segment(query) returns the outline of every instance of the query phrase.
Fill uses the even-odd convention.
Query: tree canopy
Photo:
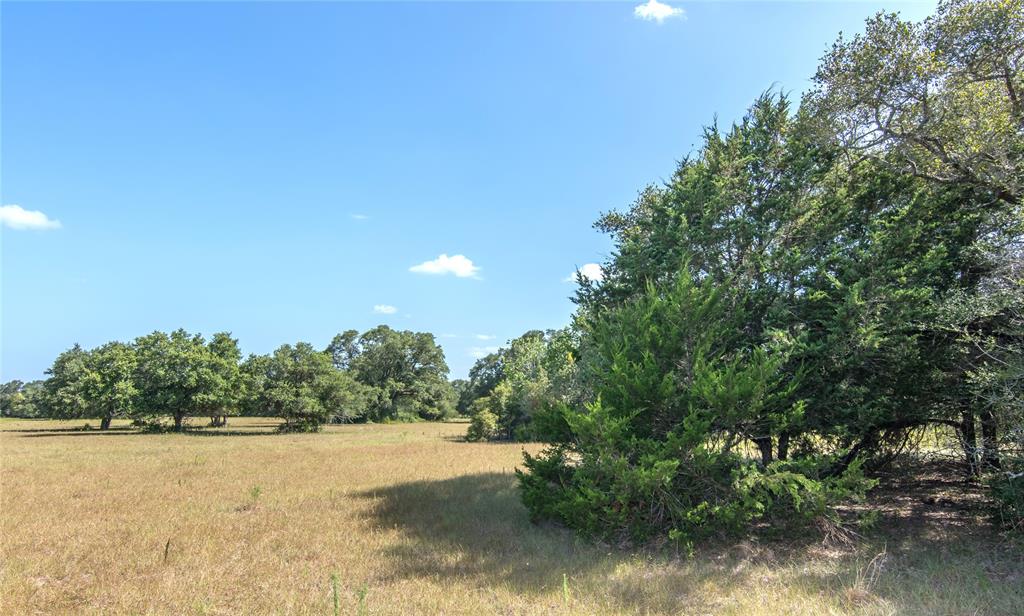
[[[429,419],[439,418],[454,408],[454,392],[447,380],[448,367],[442,349],[436,344],[433,334],[394,330],[384,324],[366,332],[353,342],[348,342],[347,361],[356,380],[375,389],[374,396],[368,407],[368,418],[374,421],[393,420],[414,417]]]
[[[1020,207],[1024,126],[1019,97],[1024,46],[1024,9],[1019,1],[942,1],[935,16],[918,25],[884,13],[868,21],[864,34],[840,39],[822,61],[812,89],[796,108],[787,95],[770,92],[758,97],[743,119],[727,129],[710,125],[699,150],[683,159],[668,183],[645,188],[631,208],[603,215],[596,225],[616,242],[602,281],[580,281],[573,374],[583,397],[560,407],[561,421],[545,421],[550,449],[529,457],[519,481],[533,516],[558,519],[590,535],[633,540],[662,536],[688,542],[710,529],[739,527],[757,517],[790,520],[825,514],[838,499],[859,497],[871,483],[863,478],[901,449],[913,432],[932,425],[950,429],[960,442],[968,474],[990,474],[1003,495],[1022,494],[1021,387],[1024,219]]]

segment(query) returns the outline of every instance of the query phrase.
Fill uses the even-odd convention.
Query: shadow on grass
[[[53,429],[28,429],[6,430],[1,432],[17,434],[21,437],[30,438],[63,437],[112,436],[144,436],[177,435],[200,437],[227,437],[275,435],[280,434],[276,429],[250,430],[227,430],[220,428],[199,428],[187,429],[179,432],[173,431],[150,431],[131,428],[112,428],[105,430],[94,429],[86,430],[79,428],[57,428]]]
[[[164,432],[155,434],[182,434],[187,436],[206,437],[213,437],[260,436],[284,434],[275,429],[263,430],[248,430],[200,429],[194,429],[181,432]]]
[[[387,549],[381,576],[389,581],[418,578],[467,581],[476,586],[505,587],[519,594],[553,593],[560,603],[563,575],[567,575],[570,595],[588,596],[595,593],[608,597],[618,611],[678,612],[683,606],[680,602],[682,589],[700,588],[713,578],[716,587],[723,590],[747,581],[747,572],[732,573],[724,563],[698,566],[676,566],[679,557],[671,553],[624,550],[597,545],[577,538],[571,531],[553,526],[532,524],[521,502],[513,474],[486,473],[435,481],[415,481],[360,493],[358,497],[372,501],[367,517],[375,527],[402,529],[408,540]],[[697,597],[686,597],[689,602],[687,609],[700,608]]]
[[[27,433],[31,434],[40,433],[56,433],[60,434],[77,433],[89,433],[93,432],[106,433],[138,433],[136,429],[128,427],[112,427],[106,430],[92,429],[85,429],[81,427],[68,427],[66,428],[46,428],[28,429],[24,428],[20,429],[6,429],[0,430],[0,433]]]
[[[403,531],[405,539],[385,550],[380,575],[384,580],[438,579],[487,588],[504,587],[516,593],[554,596],[553,610],[560,602],[563,574],[567,576],[571,595],[599,598],[617,612],[660,613],[718,613],[729,609],[722,601],[757,592],[766,584],[775,589],[764,593],[765,598],[777,592],[798,603],[806,601],[822,610],[859,611],[869,606],[849,602],[863,600],[855,591],[875,555],[885,552],[883,574],[867,596],[881,610],[921,614],[943,605],[970,613],[1014,614],[1024,605],[1024,593],[1015,588],[1024,573],[1024,555],[996,547],[998,540],[989,528],[910,507],[902,512],[917,519],[894,520],[883,512],[882,527],[865,534],[854,546],[823,545],[820,532],[773,533],[705,543],[690,560],[669,551],[624,550],[583,541],[566,529],[530,523],[512,474],[487,473],[430,481],[416,481],[364,492],[356,496],[369,501],[367,520],[376,527]],[[893,491],[904,498],[905,490],[880,491],[880,509],[892,502]]]

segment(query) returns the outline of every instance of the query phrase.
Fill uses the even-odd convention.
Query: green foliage
[[[213,410],[221,410],[225,407],[224,400],[231,395],[230,390],[233,384],[225,377],[224,359],[212,351],[201,335],[188,333],[182,328],[169,334],[157,332],[136,339],[134,346],[137,356],[138,365],[135,376],[139,397],[138,414],[143,417],[156,417],[171,416],[175,430],[182,430],[187,417],[196,414],[208,414]]]
[[[240,414],[244,416],[272,416],[274,410],[264,405],[265,401],[261,395],[266,385],[272,359],[270,355],[260,355],[250,354],[239,366],[240,378]]]
[[[1020,531],[1024,531],[1024,471],[997,473],[988,479],[988,485],[994,498],[995,510],[998,521],[1007,527]]]
[[[1024,88],[1024,68],[1020,51],[1024,33],[1024,4],[1019,0],[943,0],[934,16],[917,25],[901,20],[897,14],[881,13],[867,22],[865,32],[848,39],[841,37],[819,67],[808,101],[828,130],[845,148],[881,160],[911,174],[943,184],[958,185],[1019,206],[1024,186],[1021,164],[1024,153],[1024,103],[1019,94]]]
[[[367,612],[366,599],[368,592],[368,586],[364,584],[356,591],[357,605],[357,616],[364,616]]]
[[[501,381],[504,375],[504,351],[500,350],[489,354],[476,361],[470,370],[467,384],[460,392],[457,407],[458,412],[466,415],[471,414],[470,408],[475,400],[489,396],[494,387]]]
[[[840,498],[862,493],[869,485],[858,478],[859,466],[853,465],[846,472],[829,476],[824,460],[781,461],[759,465],[739,453],[744,442],[776,436],[800,424],[804,404],[792,400],[793,385],[780,370],[787,360],[787,341],[777,341],[749,351],[737,343],[735,303],[712,281],[697,282],[684,274],[665,289],[649,284],[644,294],[585,322],[598,359],[596,372],[588,376],[597,382],[597,400],[581,409],[560,411],[571,436],[538,456],[526,455],[526,472],[519,475],[525,503],[535,517],[553,517],[589,535],[617,541],[646,541],[661,536],[687,543],[709,532],[740,529],[753,520],[771,515],[784,520],[820,516]]]
[[[334,616],[340,616],[339,586],[338,587],[339,578],[337,573],[331,573],[332,598],[333,612]]]
[[[498,432],[498,416],[488,410],[484,409],[477,412],[473,415],[469,426],[467,430],[466,439],[470,441],[490,440],[496,436]]]
[[[477,361],[470,373],[470,378],[459,399],[459,407],[464,414],[474,415],[477,403],[485,399],[489,410],[497,419],[498,429],[489,437],[494,439],[533,440],[537,438],[536,430],[532,424],[537,416],[546,413],[547,409],[571,399],[578,399],[574,352],[574,339],[568,330],[543,332],[534,329],[511,341],[506,347]]]
[[[138,357],[134,346],[118,342],[112,342],[87,352],[77,345],[59,355],[48,372],[49,376],[44,385],[45,393],[44,405],[48,416],[60,418],[99,418],[101,430],[109,428],[114,418],[134,417],[140,400],[137,383]]]
[[[468,407],[463,404],[463,400],[469,398],[470,381],[466,379],[455,379],[451,381],[452,393],[454,397],[454,413],[460,415],[467,415]]]
[[[49,416],[56,418],[74,418],[86,416],[89,406],[89,401],[86,395],[87,383],[91,376],[88,364],[89,360],[88,353],[80,345],[76,344],[56,358],[51,368],[47,371],[48,377],[45,382],[45,398]]]
[[[936,16],[918,25],[884,13],[868,22],[865,34],[839,41],[818,68],[815,87],[795,113],[784,95],[766,94],[729,130],[709,127],[699,152],[683,160],[667,185],[646,188],[628,211],[608,213],[597,224],[616,241],[603,281],[585,281],[578,289],[572,379],[560,382],[567,404],[532,413],[536,429],[553,447],[528,459],[520,478],[524,499],[534,516],[556,518],[588,534],[628,541],[666,535],[684,542],[717,529],[739,529],[757,518],[793,521],[826,514],[836,500],[859,495],[871,484],[864,473],[886,460],[909,430],[936,423],[957,428],[969,469],[987,469],[1005,512],[1016,506],[1021,426],[1024,282],[1024,218],[1020,209],[1024,114],[1020,101],[1024,11],[1019,0],[954,0],[940,3]],[[589,385],[569,399],[572,382]]]
[[[315,349],[307,343],[300,342],[295,345],[282,345],[266,361],[251,359],[247,368],[252,382],[261,384],[255,391],[255,405],[271,415],[284,418],[285,422],[281,427],[282,431],[299,432],[318,431],[324,423],[353,421],[363,417],[372,394],[367,388],[354,380],[350,374],[334,369],[329,356]],[[261,368],[264,372],[255,372]]]
[[[90,377],[86,384],[85,396],[88,403],[89,415],[101,417],[101,428],[108,428],[112,419],[135,416],[139,398],[135,375],[138,365],[136,351],[129,345],[118,342],[110,342],[90,352],[88,365],[90,373]]]
[[[383,325],[360,336],[353,329],[337,336],[323,353],[308,344],[284,345],[272,355],[251,355],[242,362],[238,341],[226,332],[216,333],[208,343],[200,336],[180,330],[171,333],[155,332],[129,343],[111,342],[88,352],[77,344],[57,357],[45,382],[26,385],[18,381],[5,384],[0,392],[3,414],[63,418],[99,418],[104,429],[116,418],[131,418],[134,424],[155,431],[164,431],[163,418],[171,418],[174,431],[183,429],[188,416],[208,415],[211,426],[223,426],[231,415],[280,416],[285,418],[284,431],[317,431],[322,424],[372,420],[441,419],[455,413],[456,393],[446,377],[447,369],[442,352],[430,334],[393,331]]]
[[[333,367],[339,370],[347,370],[351,368],[352,361],[359,353],[359,332],[355,330],[348,330],[335,336],[332,341],[324,351],[330,356]]]
[[[156,429],[170,416],[176,430],[191,415],[208,415],[216,423],[236,413],[284,416],[284,431],[316,431],[326,422],[438,419],[457,412],[471,416],[467,439],[542,440],[552,445],[540,455],[526,455],[526,472],[519,475],[524,500],[534,516],[558,519],[590,535],[630,542],[667,536],[685,544],[709,532],[741,529],[755,520],[794,522],[828,514],[835,502],[863,494],[875,465],[885,461],[909,431],[937,423],[955,429],[963,446],[965,469],[987,480],[1006,523],[1021,526],[1024,461],[1024,177],[1024,69],[1024,6],[1020,0],[943,0],[934,16],[917,25],[885,12],[868,21],[863,34],[839,39],[820,64],[812,89],[795,109],[786,95],[765,92],[736,125],[707,127],[699,150],[682,160],[666,184],[646,187],[629,209],[604,215],[596,225],[616,243],[601,280],[579,280],[575,321],[562,331],[529,331],[474,364],[467,380],[448,383],[445,356],[431,334],[379,328],[339,333],[322,352],[303,342],[242,361],[237,342],[226,332],[206,340],[181,329],[86,351],[77,345],[57,357],[44,384],[12,382],[0,388],[3,415],[99,418],[104,429],[119,416]]]
[[[19,380],[14,380],[0,385],[0,416],[5,417],[32,418],[47,416],[49,409],[47,405],[46,394],[43,381],[33,381],[26,383]]]
[[[343,354],[355,379],[372,388],[374,393],[369,402],[366,418],[373,421],[421,419],[436,419],[455,413],[455,394],[447,378],[448,369],[442,349],[437,345],[432,334],[393,330],[387,326],[381,325],[361,335],[357,341],[351,341],[347,332],[341,336],[346,341],[342,346],[346,349]],[[333,342],[331,352],[337,354]]]
[[[238,341],[226,332],[215,333],[208,346],[212,359],[212,367],[216,381],[215,390],[207,399],[205,413],[210,416],[212,425],[225,425],[227,416],[240,414],[244,390],[243,375],[240,369],[241,352],[238,346]]]
[[[548,403],[534,413],[528,426],[529,431],[527,437],[518,440],[527,440],[551,443],[566,443],[572,439],[572,431],[567,419],[568,415],[571,411],[571,407],[562,402]]]

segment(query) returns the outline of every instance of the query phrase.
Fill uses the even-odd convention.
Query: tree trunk
[[[758,437],[751,439],[757,446],[761,454],[762,465],[765,466],[769,465],[773,461],[772,448],[772,439],[769,435],[765,437]]]
[[[790,437],[790,433],[783,433],[779,436],[778,451],[777,453],[778,459],[783,461],[788,459],[788,453]]]
[[[109,429],[111,424],[112,419],[109,415],[101,418],[100,429],[105,430]]]
[[[174,419],[174,430],[180,432],[183,428],[183,422],[184,416],[175,414]]]
[[[995,416],[990,408],[986,408],[980,412],[980,419],[982,434],[982,448],[981,463],[983,468],[990,470],[995,469],[999,469],[1001,466],[998,448],[998,428]]]
[[[962,419],[959,433],[966,463],[971,474],[976,474],[978,469],[977,456],[977,441],[974,412],[965,409],[962,414]]]
[[[826,472],[826,477],[835,477],[840,475],[845,472],[850,465],[859,457],[861,452],[866,450],[870,451],[877,445],[878,435],[878,428],[871,430],[838,461]]]

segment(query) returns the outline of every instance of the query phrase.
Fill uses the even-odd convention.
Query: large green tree
[[[286,419],[281,430],[290,431],[318,431],[323,424],[333,421],[344,422],[362,419],[371,395],[369,388],[357,382],[348,374],[334,368],[328,355],[315,349],[307,343],[300,342],[294,345],[282,345],[265,361],[254,361],[251,369],[260,368],[266,371],[260,375],[261,387],[256,393],[256,405],[273,415]]]
[[[180,329],[170,333],[157,332],[137,338],[134,344],[137,354],[136,386],[139,393],[138,413],[142,417],[156,418],[171,417],[175,431],[183,430],[186,417],[207,414],[213,409],[223,408],[228,394],[223,376],[220,371],[222,362],[206,344],[203,336]]]
[[[86,415],[100,417],[100,429],[108,429],[113,419],[130,417],[134,415],[138,401],[138,390],[136,385],[135,372],[137,368],[137,356],[132,346],[119,342],[110,342],[90,352],[87,363],[89,373],[84,392],[88,409]]]
[[[973,374],[989,373],[1001,360],[977,341],[1002,339],[1004,348],[1021,333],[1008,334],[1012,308],[1020,294],[1020,276],[1006,275],[1021,258],[1021,240],[1024,230],[1021,201],[1024,190],[1024,66],[1024,4],[1019,0],[953,0],[940,2],[935,16],[915,25],[894,14],[880,14],[868,22],[864,33],[838,42],[823,61],[806,104],[819,120],[823,136],[841,147],[855,171],[862,167],[922,179],[928,186],[917,187],[918,203],[904,207],[901,235],[914,235],[913,224],[928,231],[910,240],[931,242],[931,272],[947,278],[930,283],[934,296],[924,301],[932,304],[915,321],[916,332],[952,361],[940,369],[949,385],[942,388],[945,406],[959,413],[959,429],[967,458],[975,468],[999,466],[1000,415],[972,383]],[[981,444],[977,442],[975,423],[981,423]]]
[[[667,185],[647,188],[629,210],[604,215],[597,226],[614,236],[617,254],[606,266],[604,283],[583,285],[578,296],[582,319],[595,318],[649,292],[648,285],[670,285],[682,272],[696,280],[705,280],[730,289],[728,310],[744,318],[736,321],[732,340],[736,348],[758,348],[780,335],[800,338],[806,325],[795,317],[797,306],[807,298],[806,274],[814,270],[822,248],[834,242],[819,225],[834,166],[834,152],[811,143],[803,117],[792,113],[787,97],[770,93],[759,97],[742,120],[725,132],[714,125],[706,130],[700,152],[683,160]],[[749,434],[765,465],[788,454],[789,443],[798,427],[776,434]],[[688,349],[679,348],[681,361]]]
[[[272,416],[272,410],[264,406],[261,395],[266,384],[272,359],[270,355],[264,355],[250,354],[240,365],[240,414],[247,416]]]
[[[50,369],[46,370],[48,377],[45,382],[45,401],[49,416],[55,418],[77,418],[86,416],[90,409],[88,390],[90,380],[92,376],[89,353],[78,344],[58,355]]]
[[[454,391],[447,379],[448,368],[443,351],[430,333],[394,330],[384,324],[364,333],[359,337],[354,355],[349,361],[350,371],[359,382],[374,388],[375,398],[370,405],[368,418],[377,421],[416,417],[435,420],[454,410]]]
[[[629,210],[607,214],[597,224],[616,241],[603,281],[584,281],[579,290],[577,380],[594,385],[594,401],[564,408],[566,428],[547,454],[529,459],[523,489],[533,513],[559,518],[590,532],[693,532],[692,521],[748,519],[746,489],[754,487],[764,508],[799,493],[840,494],[843,477],[854,479],[863,462],[884,463],[916,429],[931,425],[956,427],[971,469],[1000,468],[1012,434],[1020,432],[1019,415],[1007,410],[1020,400],[1019,355],[1024,336],[1019,316],[1024,297],[1020,267],[1024,230],[1020,206],[1022,131],[1020,117],[1021,2],[1010,1],[942,2],[935,17],[917,25],[883,14],[868,22],[865,34],[841,40],[822,62],[814,89],[794,111],[785,96],[764,94],[731,129],[707,128],[701,149],[683,160],[668,183],[647,188]],[[743,451],[744,440],[758,451],[757,466],[720,454]],[[693,445],[715,468],[692,466]],[[714,487],[718,496],[694,493],[694,483]]]
[[[471,368],[468,375],[468,384],[460,391],[457,405],[458,411],[462,414],[469,414],[471,406],[475,400],[488,396],[494,388],[504,378],[504,349],[499,349],[498,351],[490,353],[478,359]]]
[[[211,417],[211,426],[226,426],[228,416],[239,414],[245,392],[245,385],[240,367],[241,355],[237,340],[226,331],[214,334],[208,345],[214,378],[216,392],[207,398],[208,404],[204,412]]]

